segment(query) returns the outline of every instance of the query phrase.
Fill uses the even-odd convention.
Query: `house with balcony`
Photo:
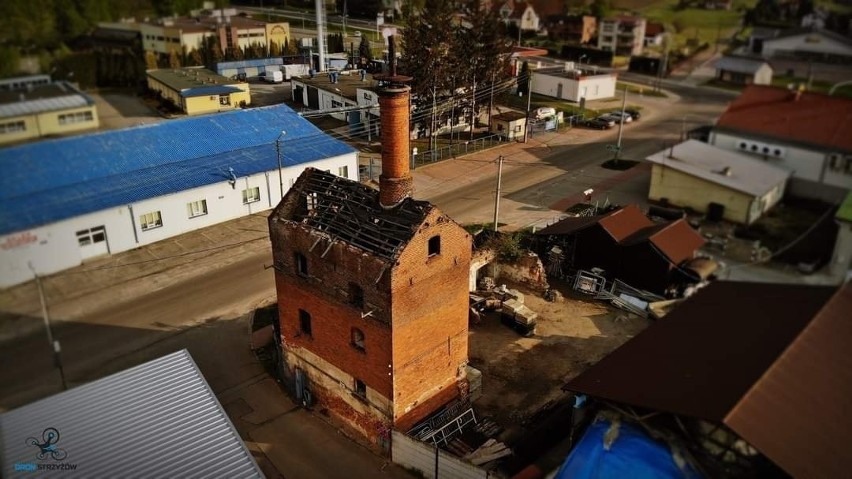
[[[632,16],[617,16],[603,19],[600,21],[598,33],[598,48],[602,50],[611,51],[617,56],[626,56],[641,55],[645,39],[646,21],[644,18]]]
[[[545,18],[543,24],[549,39],[563,41],[575,44],[590,44],[594,39],[597,28],[597,20],[594,16],[586,15],[574,15],[570,16],[562,15],[552,15]]]

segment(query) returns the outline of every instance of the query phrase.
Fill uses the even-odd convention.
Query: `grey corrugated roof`
[[[62,477],[202,477],[263,478],[261,472],[188,352],[182,350],[163,357],[52,396],[0,415],[0,457],[2,461],[2,477],[34,477],[31,472],[15,471],[16,465],[27,464],[75,465],[77,469],[52,471]],[[59,436],[54,443],[56,460],[49,451],[43,461],[36,458],[41,449],[29,441],[43,443],[51,427]]]
[[[689,140],[656,153],[646,158],[650,162],[664,166],[732,189],[756,196],[762,196],[778,185],[786,181],[791,172],[745,155],[721,149],[696,140]],[[728,175],[720,173],[726,168],[730,169]]]
[[[718,70],[722,70],[740,73],[755,74],[765,65],[769,66],[767,62],[760,59],[755,59],[743,57],[724,56],[715,62],[715,68]]]
[[[50,111],[83,107],[94,104],[93,100],[66,81],[58,81],[45,85],[39,85],[32,89],[7,92],[0,92],[0,118],[5,118]]]

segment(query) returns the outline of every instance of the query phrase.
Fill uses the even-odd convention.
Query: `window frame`
[[[208,214],[208,210],[206,200],[206,198],[200,200],[189,202],[187,204],[187,208],[188,218],[192,219],[200,216],[204,216]],[[195,205],[203,207],[198,210],[202,212],[195,212]]]
[[[257,202],[261,201],[260,191],[260,187],[249,187],[242,190],[242,200],[244,205],[246,205]],[[250,197],[249,194],[250,192],[256,194],[256,196]]]
[[[365,383],[361,380],[357,378],[353,378],[354,381],[353,394],[357,397],[364,399],[366,399],[367,395],[367,388]]]
[[[163,225],[161,210],[158,210],[147,213],[139,215],[139,221],[140,227],[142,231],[147,231],[158,228],[162,227]],[[151,217],[151,222],[147,221],[149,214]]]

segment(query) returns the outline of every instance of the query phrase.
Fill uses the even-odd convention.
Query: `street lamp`
[[[582,62],[584,58],[588,58],[586,54],[584,54],[580,56],[578,60],[578,63],[580,67],[582,66]]]
[[[278,168],[279,182],[281,199],[283,199],[283,182],[281,158],[281,138],[286,135],[286,131],[282,130],[275,141],[277,158]]]

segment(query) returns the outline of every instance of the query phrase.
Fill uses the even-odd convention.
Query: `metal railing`
[[[414,168],[424,165],[480,151],[502,145],[508,141],[503,135],[490,135],[485,137],[479,138],[472,140],[460,140],[456,143],[448,145],[441,146],[433,150],[419,151],[416,155],[412,154],[411,159],[411,164]]]

